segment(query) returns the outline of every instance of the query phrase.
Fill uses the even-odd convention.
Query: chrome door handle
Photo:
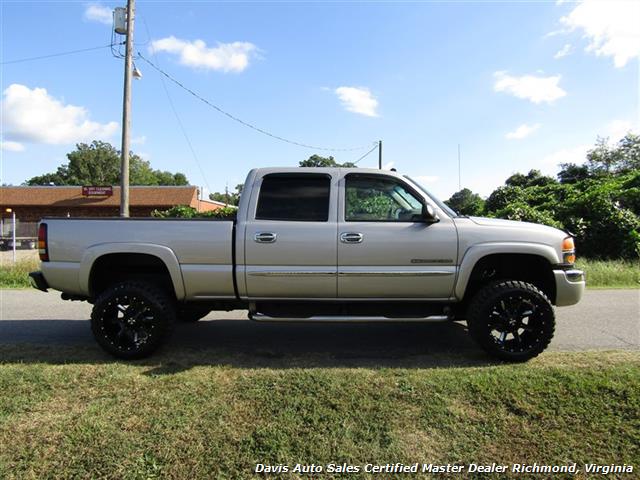
[[[363,239],[363,235],[362,233],[350,232],[345,232],[340,235],[340,238],[341,242],[346,243],[362,243]]]
[[[276,242],[277,237],[277,233],[267,232],[259,232],[254,235],[254,241],[258,243],[272,243]]]

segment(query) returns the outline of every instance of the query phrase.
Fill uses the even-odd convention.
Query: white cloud
[[[633,57],[640,57],[640,1],[610,1],[586,0],[577,5],[567,16],[561,18],[560,21],[571,31],[578,29],[583,30],[584,36],[590,40],[585,51],[592,52],[599,56],[612,56],[615,67],[624,67]]]
[[[526,99],[536,104],[544,102],[551,103],[560,98],[564,97],[566,93],[558,84],[561,78],[561,75],[546,77],[531,75],[526,75],[519,77],[512,76],[503,71],[494,72],[495,83],[493,89],[497,92],[504,92],[519,98]]]
[[[24,151],[24,146],[21,144],[17,142],[11,141],[0,141],[0,150],[7,151],[15,152],[19,152]]]
[[[368,88],[364,87],[352,87],[342,86],[335,89],[335,92],[342,103],[346,110],[356,113],[371,117],[377,117],[378,100],[374,97]]]
[[[573,48],[571,44],[566,44],[554,55],[554,59],[559,59],[567,56],[572,52]]]
[[[610,139],[611,141],[616,142],[620,140],[630,132],[638,132],[637,126],[635,129],[632,122],[625,120],[615,120],[606,125],[606,134]]]
[[[112,10],[107,7],[97,3],[91,3],[87,5],[84,13],[84,17],[86,20],[98,22],[107,25],[112,25]]]
[[[135,137],[131,139],[131,144],[138,145],[142,145],[146,143],[147,137],[144,135],[136,137]]]
[[[540,128],[541,124],[536,124],[532,125],[522,124],[513,131],[506,134],[504,138],[511,139],[523,139],[530,135]]]
[[[65,144],[91,140],[99,138],[108,138],[118,130],[118,122],[111,122],[104,124],[88,120],[88,111],[82,107],[71,105],[67,105],[48,94],[46,89],[42,88],[31,89],[26,86],[18,84],[12,84],[3,91],[2,109],[4,137],[13,141],[52,144]]]
[[[165,52],[179,55],[179,63],[190,67],[227,72],[243,72],[249,65],[249,60],[258,53],[258,48],[250,42],[218,43],[216,47],[208,47],[203,40],[186,41],[172,36],[153,41],[150,47],[150,52]]]
[[[562,163],[568,163],[581,164],[585,162],[587,151],[594,147],[591,145],[586,144],[558,150],[544,157],[541,162],[544,166],[551,167],[556,167]]]

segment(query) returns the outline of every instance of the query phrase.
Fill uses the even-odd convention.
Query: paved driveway
[[[295,366],[423,367],[486,364],[489,359],[468,337],[464,323],[416,324],[261,324],[246,320],[246,311],[213,312],[205,320],[192,324],[178,324],[169,345],[163,350],[162,360],[170,363],[178,361],[181,355],[207,350],[206,361],[210,363],[257,367],[289,368]],[[21,355],[20,344],[30,344],[24,361],[40,361],[47,358],[54,361],[91,361],[109,359],[99,348],[92,337],[88,320],[91,306],[83,302],[62,301],[56,293],[42,293],[35,290],[0,290],[0,344],[11,345],[12,357]],[[640,350],[640,290],[590,290],[578,305],[557,309],[557,333],[548,349],[552,351],[579,351],[603,349]]]

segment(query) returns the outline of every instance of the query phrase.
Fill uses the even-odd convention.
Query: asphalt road
[[[363,364],[376,363],[381,365],[403,363],[422,365],[424,358],[434,354],[455,352],[470,358],[477,358],[483,354],[468,337],[463,323],[428,324],[261,324],[246,320],[246,311],[212,312],[205,320],[192,324],[177,324],[168,351],[212,349],[221,361],[235,362],[240,356],[244,359],[240,363],[251,364],[260,359],[285,359],[317,358],[320,364],[328,363]],[[91,335],[88,319],[91,306],[84,302],[62,301],[56,292],[44,293],[33,290],[0,290],[0,344],[9,345],[35,344],[47,349],[59,347],[82,346],[99,351]],[[640,290],[589,290],[578,305],[556,309],[557,321],[556,334],[548,350],[559,351],[577,351],[607,349],[640,350]]]

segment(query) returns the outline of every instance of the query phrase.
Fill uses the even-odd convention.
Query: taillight
[[[39,227],[38,234],[38,241],[39,257],[42,262],[48,262],[49,260],[48,248],[47,235],[47,223],[41,223]]]
[[[574,264],[576,259],[574,241],[572,237],[568,237],[563,240],[562,246],[563,256],[563,263],[568,264]]]

